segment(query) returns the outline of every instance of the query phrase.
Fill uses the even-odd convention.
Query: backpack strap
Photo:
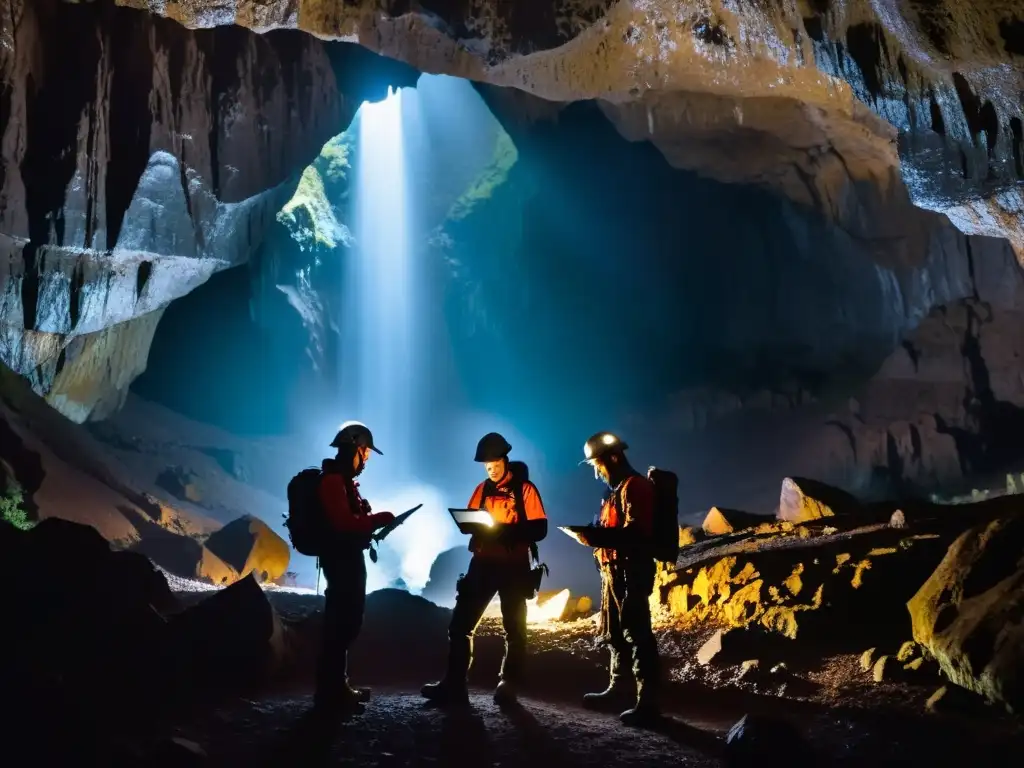
[[[525,509],[525,504],[523,496],[525,482],[516,478],[512,478],[511,489],[516,518],[517,523],[524,523],[528,522]],[[532,561],[539,564],[539,550],[536,542],[531,542],[529,547]]]
[[[626,487],[630,481],[637,477],[642,477],[638,472],[627,476],[613,493],[615,493],[616,509],[622,520],[622,525],[625,525],[624,492]]]
[[[515,512],[516,524],[527,522],[523,495],[524,491],[524,481],[513,476],[510,481],[509,486],[513,502],[513,508]],[[488,479],[484,481],[481,498],[481,506],[483,506],[486,498],[497,495],[497,485]],[[533,561],[539,563],[539,552],[536,542],[531,542],[529,549]]]

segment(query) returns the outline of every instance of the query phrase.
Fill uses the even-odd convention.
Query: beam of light
[[[364,103],[359,110],[355,189],[355,248],[346,255],[347,316],[342,328],[342,400],[346,405],[346,417],[361,420],[371,428],[384,456],[374,456],[360,480],[363,493],[377,511],[399,513],[420,503],[425,505],[379,545],[377,563],[369,564],[367,591],[398,586],[418,594],[426,584],[435,557],[450,546],[454,535],[441,492],[413,477],[410,469],[424,445],[417,431],[425,405],[418,395],[417,382],[427,380],[429,360],[418,352],[424,345],[420,309],[429,299],[420,295],[428,284],[419,277],[416,260],[413,219],[403,121],[416,119],[418,106],[416,90],[389,90],[387,98],[378,103]]]
[[[365,103],[360,107],[356,191],[356,251],[348,255],[348,274],[354,315],[350,315],[345,340],[357,356],[354,404],[356,417],[367,423],[381,442],[389,441],[381,464],[407,466],[411,456],[409,435],[405,434],[412,415],[412,388],[410,364],[413,356],[412,337],[414,302],[409,232],[409,209],[402,124],[402,93],[389,88],[387,98],[380,103]]]
[[[564,589],[539,604],[539,597],[527,601],[527,624],[536,625],[551,624],[558,621],[563,615],[571,597],[569,589]],[[488,605],[484,615],[489,618],[501,618],[500,599],[496,596]]]

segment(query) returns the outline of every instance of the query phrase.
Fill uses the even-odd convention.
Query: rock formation
[[[843,222],[854,233],[884,237],[883,205],[905,196],[897,168],[897,149],[914,203],[949,214],[964,232],[1007,237],[1017,245],[1023,243],[1017,216],[1022,206],[1014,184],[1022,176],[1020,87],[1021,11],[1012,4],[996,7],[945,0],[926,6],[905,2],[762,4],[649,1],[551,2],[547,12],[483,0],[457,4],[426,3],[391,17],[375,3],[338,4],[321,0],[219,4],[117,0],[122,4],[163,14],[193,28],[235,23],[258,31],[296,27],[323,38],[356,42],[428,72],[441,72],[518,89],[549,100],[599,99],[607,115],[629,139],[651,139],[673,164],[728,181],[766,184]]]
[[[1024,707],[1024,624],[1020,618],[1024,591],[1024,540],[1024,518],[1016,514],[981,524],[962,534],[949,548],[944,559],[908,604],[913,626],[913,637],[935,657],[947,679],[1003,705],[1011,712],[1019,713]]]
[[[0,315],[3,321],[0,361],[24,376],[62,412],[77,421],[106,416],[121,405],[131,380],[145,368],[146,356],[162,307],[206,280],[214,271],[244,262],[261,239],[266,225],[292,191],[285,182],[315,154],[342,117],[343,109],[331,63],[320,43],[298,32],[259,36],[234,27],[193,33],[172,22],[102,3],[74,5],[47,0],[32,3],[4,2],[0,77],[5,85],[0,121],[3,138],[0,229],[4,240],[0,268]]]
[[[965,506],[944,506],[916,503],[893,514],[895,503],[863,504],[834,488],[788,479],[783,484],[779,515],[794,518],[786,500],[797,496],[805,513],[800,521],[758,522],[756,518],[733,515],[736,528],[684,546],[675,568],[662,568],[650,603],[663,628],[698,634],[703,630],[717,629],[695,656],[698,664],[751,664],[750,659],[794,656],[794,647],[818,657],[862,651],[860,664],[877,682],[907,675],[940,671],[947,680],[1018,713],[1022,705],[1020,631],[1022,511],[1018,498],[1008,497]]]

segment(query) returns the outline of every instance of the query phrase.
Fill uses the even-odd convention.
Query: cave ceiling
[[[650,141],[672,165],[718,181],[766,188],[824,217],[871,256],[874,264],[907,277],[892,299],[898,328],[911,327],[934,306],[962,297],[970,280],[942,278],[944,263],[957,275],[972,275],[971,244],[950,234],[940,212],[965,234],[1006,238],[1021,261],[1024,247],[1019,180],[1023,174],[1020,57],[1024,56],[1024,1],[960,2],[953,0],[632,0],[628,2],[440,0],[415,3],[320,0],[0,0],[0,362],[24,376],[62,412],[77,420],[100,418],[120,408],[132,379],[144,368],[152,337],[165,307],[221,270],[250,261],[310,160],[350,122],[361,101],[380,99],[388,85],[412,85],[419,71],[471,79],[515,142],[517,126],[537,126],[573,101],[591,100],[620,135],[633,142]],[[836,264],[836,248],[815,239],[808,247]]]
[[[919,207],[944,213],[965,233],[1008,238],[1020,257],[1024,247],[1021,219],[1021,57],[1024,53],[1024,2],[943,0],[624,0],[534,0],[509,3],[492,0],[428,0],[424,3],[317,0],[116,0],[120,4],[161,14],[193,29],[235,24],[260,32],[281,28],[301,29],[322,39],[351,41],[430,73],[443,73],[516,89],[556,103],[594,98],[622,135],[631,140],[651,140],[672,164],[725,182],[761,184],[817,209],[859,237],[881,239],[897,236],[900,222],[888,222],[884,210],[909,198]]]

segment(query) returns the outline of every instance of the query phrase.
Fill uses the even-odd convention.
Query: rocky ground
[[[499,620],[483,620],[470,682],[476,692],[470,713],[448,714],[424,707],[416,691],[442,672],[450,611],[400,589],[369,594],[363,630],[349,661],[354,683],[372,685],[378,693],[361,718],[327,729],[305,718],[321,630],[322,598],[306,590],[260,584],[252,574],[221,587],[169,575],[138,550],[113,549],[96,528],[50,516],[26,531],[0,524],[0,562],[20,577],[11,582],[8,613],[16,629],[2,634],[0,685],[17,706],[1,724],[8,749],[26,764],[72,764],[83,760],[115,766],[219,764],[505,764],[565,762],[571,764],[740,764],[770,755],[803,765],[933,765],[1002,764],[1024,748],[1024,649],[1020,608],[1024,599],[1024,508],[1016,495],[950,507],[912,500],[867,504],[814,481],[789,477],[782,483],[777,520],[716,507],[700,527],[680,529],[680,555],[674,568],[661,567],[651,602],[664,667],[666,722],[655,734],[627,730],[614,716],[581,710],[581,695],[606,685],[605,653],[595,646],[593,616],[531,623],[531,655],[520,708],[502,712],[489,701],[503,650]]]
[[[322,597],[275,591],[267,596],[292,632],[294,657],[302,659],[273,684],[196,717],[178,730],[179,736],[200,745],[213,762],[252,765],[277,764],[288,755],[309,764],[397,765],[401,764],[516,765],[557,762],[572,765],[719,765],[742,759],[747,750],[784,755],[788,763],[815,765],[900,765],[920,761],[935,765],[967,765],[983,752],[1012,754],[1024,746],[1022,723],[962,691],[954,693],[935,675],[892,677],[876,682],[857,654],[820,655],[815,649],[790,642],[791,648],[764,641],[761,660],[702,664],[697,659],[714,629],[684,631],[661,627],[659,642],[670,680],[665,698],[669,717],[655,734],[624,728],[612,714],[592,713],[579,707],[580,695],[604,685],[604,654],[593,646],[593,621],[551,622],[531,627],[531,666],[521,707],[505,712],[491,702],[489,691],[501,657],[499,622],[486,619],[479,632],[471,712],[445,714],[417,697],[418,686],[436,676],[442,662],[447,611],[405,594],[386,590],[370,595],[365,630],[353,653],[352,675],[356,683],[375,685],[375,697],[362,716],[325,731],[303,716],[310,706],[310,663]],[[948,693],[937,705],[925,706],[939,688]],[[729,730],[745,716],[744,726],[729,744]],[[410,644],[402,627],[416,626],[416,644]],[[180,595],[186,603],[202,599],[195,593]]]

